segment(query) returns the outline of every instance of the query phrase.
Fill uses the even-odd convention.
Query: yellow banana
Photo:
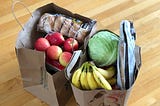
[[[83,70],[84,66],[86,63],[83,63],[85,64],[82,64],[80,68],[79,68],[73,73],[72,80],[72,84],[78,88],[81,89],[82,87],[81,88],[80,77],[82,72],[82,68]]]
[[[80,77],[80,81],[82,88],[82,89],[87,90],[89,90],[90,89],[87,81],[87,75],[86,64],[85,64]]]
[[[99,88],[99,87],[95,79],[94,79],[92,67],[91,69],[89,65],[87,68],[87,81],[89,86],[91,90],[98,88]]]
[[[95,67],[97,66],[92,66],[93,70],[93,74],[96,81],[100,86],[101,84],[101,87],[107,90],[112,90],[112,88],[108,81],[101,75],[99,71],[98,72],[96,68]]]
[[[106,70],[101,68],[97,68],[97,70],[106,78],[104,79],[109,79],[113,77],[115,75],[116,71],[115,67],[113,66],[110,67]]]
[[[82,73],[82,68],[78,68],[80,69],[77,69],[74,73],[72,77],[72,84],[76,87],[80,89],[81,89],[80,79],[81,71]]]
[[[107,79],[107,80],[110,84],[111,85],[115,85],[117,80],[114,76],[113,78]]]

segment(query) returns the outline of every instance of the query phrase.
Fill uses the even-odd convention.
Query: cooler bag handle
[[[28,8],[23,2],[16,0],[17,1],[13,1],[11,11],[12,9],[12,13],[14,17],[17,22],[21,27],[24,31],[24,28],[21,22],[20,22],[15,14],[14,9],[16,4],[20,4],[21,5],[28,11],[32,18],[33,16],[29,9]]]
[[[117,83],[120,88],[125,90],[130,88],[133,84],[135,80],[139,69],[141,65],[141,58],[140,47],[136,46],[135,42],[136,38],[136,33],[133,24],[133,22],[127,20],[123,20],[120,25],[120,38],[118,50],[117,65]]]

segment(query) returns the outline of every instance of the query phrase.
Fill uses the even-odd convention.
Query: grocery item
[[[87,66],[85,64],[84,66],[81,73],[80,80],[80,82],[83,90],[84,89],[89,90],[90,89],[87,79]]]
[[[93,74],[95,79],[98,84],[99,85],[103,88],[107,90],[112,90],[112,88],[108,81],[103,77],[104,76],[100,74],[99,71],[98,72],[95,66],[93,68]]]
[[[45,52],[46,59],[45,59],[46,61],[48,71],[50,71],[50,69],[54,69],[55,71],[55,69],[59,71],[61,71],[65,69],[69,63],[72,57],[72,55],[74,51],[79,49],[79,44],[77,40],[73,38],[65,37],[60,33],[58,32],[53,32],[48,34],[47,34],[43,37],[45,38],[41,37],[36,39],[34,44],[34,48],[35,50]],[[50,68],[48,68],[49,65]]]
[[[46,51],[46,56],[50,59],[54,60],[58,60],[62,52],[62,50],[59,46],[53,45],[49,47]]]
[[[53,26],[54,24],[54,31],[59,32],[60,32],[62,26],[65,19],[65,17],[60,15],[55,15],[55,20]],[[50,32],[52,32],[51,30]],[[52,25],[51,24],[51,26],[52,26]],[[44,27],[45,27],[45,26],[44,25]]]
[[[94,34],[92,38],[90,40],[89,38],[88,45],[88,51],[89,57],[90,57],[92,61],[94,61],[95,64],[100,67],[107,66],[111,65],[115,63],[117,58],[118,46],[119,39],[117,35],[109,31],[105,30],[104,31],[100,31]],[[100,53],[97,53],[98,52]]]
[[[84,63],[81,67],[76,70],[75,71],[72,77],[72,84],[78,88],[81,89],[81,85],[80,80],[81,73],[84,65]]]
[[[84,90],[90,90],[103,88],[107,90],[112,90],[112,88],[110,84],[104,76],[99,72],[100,68],[96,67],[96,66],[89,62],[84,62],[86,63],[83,63],[81,67],[76,70],[75,71],[73,74],[72,78],[71,80],[73,85],[78,88]],[[110,79],[109,79],[112,85],[116,84],[114,83],[116,82],[114,82]],[[110,76],[107,77],[110,78],[114,76],[112,75]],[[105,71],[107,71],[106,69]]]
[[[106,80],[111,84],[109,85],[113,85],[112,86],[116,84],[117,80],[116,77],[112,77],[112,78]]]
[[[78,42],[83,43],[84,39],[87,35],[91,29],[92,25],[92,21],[91,23],[82,22],[81,20],[73,18],[67,16],[62,14],[58,14],[44,13],[39,20],[39,22],[37,26],[38,31],[42,31],[46,33],[57,32],[59,32],[65,36],[70,37],[72,37],[78,40]]]
[[[87,70],[88,69],[87,74],[86,78],[87,76],[87,81],[90,89],[93,90],[99,88],[100,88],[100,87],[96,81],[93,74],[93,69],[88,66]]]
[[[65,39],[61,33],[57,32],[52,32],[54,33],[50,33],[45,36],[45,37],[49,42],[51,45],[55,45],[59,46],[63,45],[63,44],[65,40]]]
[[[110,66],[110,67],[105,70],[106,69],[98,68],[98,71],[106,78],[104,79],[109,79],[113,77],[116,73],[116,69],[115,66]]]
[[[69,31],[72,25],[72,20],[67,18],[66,17],[63,23],[63,25],[60,32],[61,34],[66,35]],[[69,37],[69,36],[68,35],[68,37]]]
[[[72,57],[72,53],[68,52],[62,52],[60,55],[59,60],[60,64],[65,67],[68,65]]]
[[[50,47],[50,44],[48,40],[44,38],[39,38],[35,41],[34,46],[34,48],[38,51],[43,51],[47,50],[48,47]]]
[[[76,50],[78,50],[79,46],[78,41],[76,39],[72,38],[67,38],[64,43],[63,48],[65,51],[72,52]]]

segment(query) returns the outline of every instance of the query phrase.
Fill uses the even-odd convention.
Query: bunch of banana
[[[110,66],[109,68],[105,70],[106,69],[99,68],[97,69],[109,83],[112,85],[116,84],[116,76],[115,78],[116,72],[116,68],[114,66]]]
[[[105,70],[101,68],[99,68],[92,64],[88,62],[84,62],[86,63],[83,63],[81,67],[79,68],[73,73],[72,80],[71,80],[73,85],[78,88],[80,89],[87,90],[91,90],[99,88],[103,88],[107,90],[112,90],[111,84],[112,85],[114,85],[116,82],[116,78],[114,77],[116,72],[114,67],[111,67],[106,70]]]

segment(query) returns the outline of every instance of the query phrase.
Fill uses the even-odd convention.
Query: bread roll
[[[88,31],[87,29],[81,28],[80,28],[76,36],[76,39],[81,43],[83,43],[84,40],[87,35]]]
[[[76,23],[73,23],[73,24],[70,29],[68,35],[68,37],[72,37],[76,36],[78,29],[79,31],[80,25]]]
[[[44,13],[46,14],[42,15],[37,26],[37,29],[45,32],[48,33],[52,32],[54,22],[55,18],[56,17],[48,13]]]
[[[67,36],[71,27],[72,23],[72,20],[68,18],[66,18],[63,23],[60,33],[63,35]]]
[[[60,32],[62,26],[65,19],[65,17],[61,15],[56,15],[56,18],[54,22],[54,31],[56,32]]]

